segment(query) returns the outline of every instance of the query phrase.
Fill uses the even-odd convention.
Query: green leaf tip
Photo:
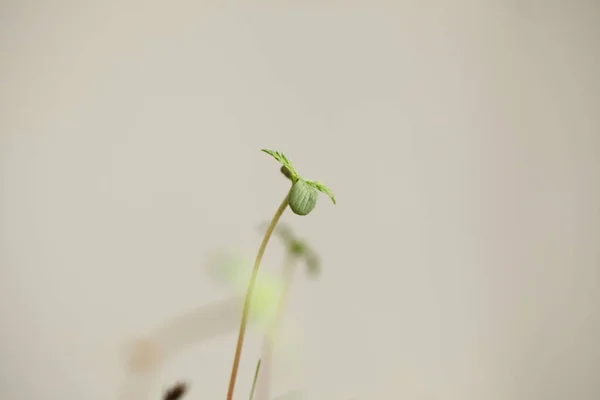
[[[329,196],[333,203],[336,204],[336,198],[332,190],[322,182],[307,180],[300,176],[291,162],[283,153],[268,149],[261,149],[261,151],[270,155],[282,164],[281,171],[287,178],[291,180],[295,187],[298,186],[296,191],[300,192],[301,185],[306,187],[302,190],[302,194],[310,194],[306,190],[309,186]],[[299,215],[306,215],[311,211],[315,204],[311,204],[308,210],[300,210],[300,212],[292,207],[294,212]],[[311,195],[311,203],[316,203],[316,199]]]
[[[265,153],[270,155],[283,165],[287,169],[287,173],[285,172],[283,173],[287,176],[294,182],[298,179],[298,174],[290,160],[282,153],[280,152],[268,149],[261,149],[261,151]],[[289,177],[288,175],[289,172]]]
[[[332,190],[327,186],[323,183],[318,181],[306,181],[307,183],[316,189],[325,194],[329,196],[334,204],[336,204],[336,199],[334,194]]]

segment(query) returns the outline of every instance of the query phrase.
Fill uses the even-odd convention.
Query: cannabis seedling
[[[299,175],[295,168],[286,156],[282,153],[273,150],[263,149],[262,151],[270,155],[283,165],[282,172],[291,180],[292,185],[273,217],[263,239],[258,251],[252,272],[245,299],[237,342],[227,396],[227,400],[233,400],[233,396],[240,362],[244,339],[253,292],[261,261],[272,233],[288,205],[296,215],[306,215],[310,213],[316,205],[318,197],[318,191],[325,193],[330,197],[334,204],[336,203],[335,197],[332,191],[327,186],[320,182],[308,180]]]

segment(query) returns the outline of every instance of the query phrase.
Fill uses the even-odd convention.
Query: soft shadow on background
[[[123,1],[114,2],[2,1],[0,16],[0,399],[115,399],[126,372],[124,358],[129,344],[179,315],[232,297],[233,291],[209,279],[202,268],[206,253],[219,246],[232,246],[252,258],[261,238],[255,227],[273,214],[288,187],[275,162],[258,150],[265,147],[284,151],[304,175],[329,183],[339,199],[336,207],[324,198],[308,218],[287,213],[283,219],[321,251],[324,272],[317,282],[299,278],[292,291],[290,314],[304,345],[297,375],[275,384],[276,394],[302,386],[309,399],[408,399],[547,400],[600,398],[600,296],[597,291],[600,280],[600,77],[600,5],[597,1],[511,0],[296,2]],[[166,386],[181,378],[192,383],[189,399],[224,399],[235,342],[235,331],[195,344],[169,361],[152,383],[149,399],[157,399]],[[259,332],[251,331],[247,338],[237,395],[246,398],[261,340]],[[276,273],[283,250],[274,241],[267,253],[264,272]]]

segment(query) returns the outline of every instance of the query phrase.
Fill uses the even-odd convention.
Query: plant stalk
[[[263,239],[256,258],[245,299],[236,348],[228,390],[227,400],[233,400],[233,396],[240,362],[244,339],[254,289],[259,270],[260,264],[269,240],[277,224],[289,203],[289,197],[290,193],[288,192],[272,219]]]
[[[251,389],[250,396],[250,400],[253,400],[254,396],[255,389],[260,369],[261,363],[261,359],[259,359],[256,366],[255,373],[252,386]]]

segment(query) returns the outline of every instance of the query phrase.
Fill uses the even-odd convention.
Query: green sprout
[[[320,182],[316,181],[307,180],[300,176],[291,162],[283,153],[271,150],[263,149],[262,151],[270,155],[282,164],[284,169],[282,171],[292,181],[292,186],[275,213],[267,229],[258,251],[248,286],[245,298],[236,347],[228,389],[227,400],[233,400],[234,391],[240,362],[246,328],[253,295],[254,288],[258,274],[260,264],[269,240],[272,235],[274,230],[288,205],[296,215],[308,215],[316,205],[318,195],[317,191],[327,194],[335,205],[336,201],[332,191],[327,186]]]
[[[270,155],[282,164],[281,172],[292,181],[293,186],[290,192],[289,203],[290,207],[295,214],[300,215],[306,215],[312,211],[316,205],[318,198],[318,191],[322,192],[329,196],[334,204],[336,204],[336,199],[332,190],[323,183],[318,181],[307,180],[300,176],[293,165],[285,155],[279,152],[266,149],[261,150]]]

